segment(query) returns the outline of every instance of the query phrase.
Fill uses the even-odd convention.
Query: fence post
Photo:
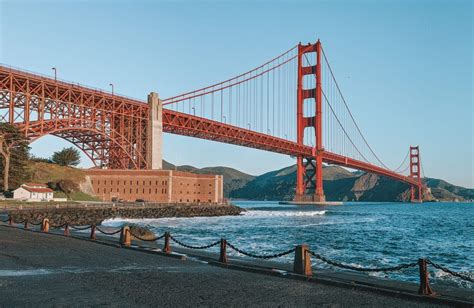
[[[47,232],[45,233],[49,232],[49,219],[45,218],[44,218],[42,222],[41,229],[42,232]]]
[[[170,234],[169,232],[165,232],[165,236],[164,243],[163,252],[167,254],[169,254],[171,253],[170,242]]]
[[[96,240],[96,225],[94,224],[92,225],[91,226],[90,240]]]
[[[64,233],[63,235],[65,236],[69,236],[70,234],[69,229],[69,225],[66,221],[65,226]]]
[[[303,245],[297,245],[296,247],[294,263],[294,271],[295,273],[304,275],[308,276],[312,276],[311,262],[311,258],[309,252],[308,254],[309,246],[305,244],[301,244]]]
[[[426,259],[419,259],[418,262],[419,266],[420,282],[420,286],[418,292],[419,294],[424,295],[433,295],[435,294],[432,290],[429,284],[429,273],[427,269],[427,264]]]
[[[11,216],[9,216],[8,220],[8,224],[11,225],[13,225],[13,217]]]
[[[220,245],[220,253],[219,262],[227,264],[228,262],[228,260],[226,252],[227,243],[225,239],[221,238]]]
[[[120,237],[120,244],[124,246],[130,246],[131,244],[131,237],[130,230],[129,226],[123,226],[122,229]]]

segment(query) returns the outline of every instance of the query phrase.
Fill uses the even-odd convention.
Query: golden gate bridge
[[[421,202],[423,193],[420,155],[418,146],[411,147],[400,165],[392,170],[379,157],[367,141],[348,106],[320,41],[313,44],[299,44],[260,66],[230,79],[199,89],[161,100],[163,132],[233,144],[292,156],[297,158],[297,174],[295,202],[325,202],[322,176],[324,163],[333,164],[377,174],[409,184],[411,188],[411,200]],[[97,89],[1,65],[0,70],[0,122],[7,122],[18,126],[31,141],[49,134],[65,139],[79,147],[95,165],[115,169],[151,169],[151,164],[147,156],[152,146],[149,136],[150,107],[145,102]]]

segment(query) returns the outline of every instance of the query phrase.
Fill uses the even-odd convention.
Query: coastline
[[[121,218],[139,219],[150,218],[185,217],[194,217],[233,216],[241,215],[245,210],[237,206],[229,204],[149,204],[121,205],[117,206],[112,204],[90,205],[86,205],[67,207],[30,208],[14,209],[8,209],[4,211],[16,221],[21,221],[38,222],[47,217],[51,224],[62,224],[67,223],[76,225],[99,224],[106,219]]]

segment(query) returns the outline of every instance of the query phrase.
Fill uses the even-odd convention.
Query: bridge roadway
[[[293,141],[280,138],[208,119],[163,108],[163,132],[205,139],[294,156],[302,155],[309,158],[314,155],[312,147],[298,144]],[[12,68],[5,67],[0,65],[0,90],[17,94],[22,93],[24,87],[17,84],[11,80],[26,80],[26,88],[31,91],[29,84],[35,84],[38,92],[48,99],[65,102],[68,110],[67,97],[74,97],[79,98],[93,96],[92,102],[84,102],[82,106],[77,106],[89,110],[102,108],[108,112],[115,110],[122,112],[125,105],[137,111],[130,112],[130,116],[141,121],[148,121],[148,104],[142,101],[109,93],[77,84],[58,80]],[[412,185],[418,185],[417,181],[409,177],[369,163],[326,151],[322,152],[324,162],[373,173],[391,178]],[[76,125],[78,130],[96,124],[82,115],[80,118],[68,118],[63,116],[56,119],[37,121],[28,121],[19,125],[25,125],[29,135],[33,139],[42,136],[45,127],[50,126],[56,128],[66,127],[70,132]],[[0,110],[10,108],[10,114],[15,114],[15,108],[22,107],[20,102],[10,102],[10,104],[0,105]],[[27,105],[30,111],[35,111],[39,114],[43,113],[33,108],[39,108],[40,104]],[[25,92],[26,97],[36,96]],[[32,129],[39,126],[41,129]],[[46,94],[44,89],[49,89]]]
[[[42,306],[154,306],[193,307],[200,306],[223,307],[252,307],[256,306],[273,307],[327,306],[346,307],[364,306],[383,307],[433,307],[438,305],[433,302],[423,302],[355,289],[321,284],[223,268],[191,260],[181,260],[138,251],[102,245],[88,241],[0,226],[0,290],[1,306],[23,307]]]

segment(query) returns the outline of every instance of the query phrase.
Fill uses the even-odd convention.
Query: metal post
[[[44,218],[42,222],[41,231],[46,233],[49,232],[49,220],[46,218]]]
[[[28,220],[25,220],[24,227],[24,229],[28,229]]]
[[[226,254],[226,250],[227,244],[225,239],[221,239],[220,244],[220,253],[219,262],[227,264],[228,263],[228,259]]]
[[[424,295],[431,295],[431,296],[435,294],[432,290],[429,284],[429,273],[427,269],[427,264],[426,259],[419,259],[418,262],[419,266],[420,282],[420,286],[418,292],[419,294]]]
[[[67,222],[65,225],[64,235],[63,233],[64,236],[69,236],[70,234],[69,229],[69,225]]]
[[[303,244],[296,247],[294,263],[294,271],[295,273],[304,275],[308,276],[312,276],[311,262],[311,258],[309,252],[308,254],[309,246],[305,244]]]
[[[169,254],[171,253],[170,242],[170,234],[169,232],[165,232],[165,237],[163,251],[164,253]]]
[[[96,240],[96,226],[94,223],[91,227],[90,240]]]
[[[128,226],[123,226],[122,229],[120,237],[120,244],[124,246],[130,246],[131,244],[131,240],[130,227]]]
[[[13,225],[13,217],[11,216],[9,216],[8,220],[8,224],[11,225]]]

